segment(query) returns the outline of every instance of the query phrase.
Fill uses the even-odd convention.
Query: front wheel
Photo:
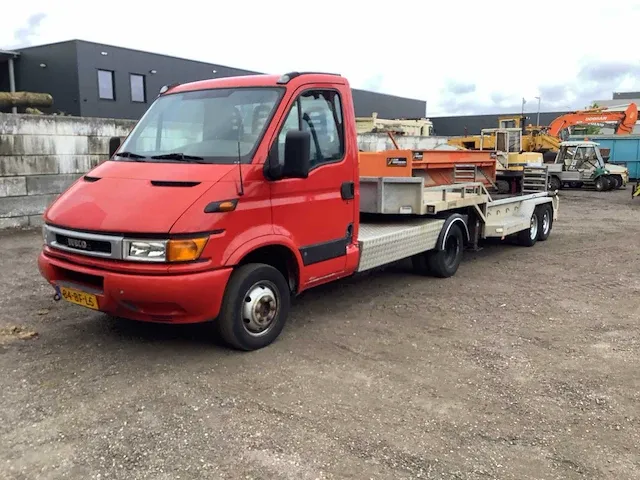
[[[601,176],[597,177],[594,182],[595,189],[598,191],[603,191],[607,189],[608,183],[605,177],[601,175]]]
[[[217,320],[220,333],[225,342],[237,349],[249,351],[262,348],[272,343],[279,335],[284,327],[288,315],[290,304],[290,297],[288,284],[282,273],[270,265],[262,264],[247,264],[240,267],[233,272],[226,289],[221,308],[220,314]]]

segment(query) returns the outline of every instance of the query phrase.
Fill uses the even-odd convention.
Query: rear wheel
[[[241,266],[233,272],[226,289],[221,308],[220,314],[217,320],[220,333],[225,342],[235,348],[242,350],[254,350],[265,347],[271,343],[279,336],[287,319],[290,303],[289,287],[286,280],[280,271],[269,265],[256,263]]]
[[[542,205],[539,209],[539,216],[538,235],[537,239],[540,241],[545,241],[549,236],[551,232],[553,220],[553,216],[552,209],[549,205]]]
[[[414,270],[418,273],[424,275],[431,275],[442,278],[452,277],[456,272],[462,259],[464,247],[464,237],[460,225],[454,224],[450,228],[444,241],[442,250],[431,250],[414,256],[412,259]]]
[[[521,231],[517,235],[517,240],[520,245],[529,247],[534,245],[538,239],[539,226],[540,222],[539,218],[540,218],[538,211],[534,210],[530,219],[530,223],[529,228]]]

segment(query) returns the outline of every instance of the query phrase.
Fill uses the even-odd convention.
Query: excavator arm
[[[632,133],[638,119],[638,109],[636,103],[631,103],[625,111],[612,111],[602,108],[578,111],[560,116],[553,120],[545,133],[549,135],[557,138],[562,130],[575,125],[594,124],[613,122],[617,123],[616,132],[617,135],[626,135]]]

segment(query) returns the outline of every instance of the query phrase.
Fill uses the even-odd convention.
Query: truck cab
[[[247,310],[255,338],[266,333],[256,318],[269,319],[271,308],[288,308],[288,295],[350,274],[357,264],[358,206],[358,150],[353,104],[348,80],[335,74],[291,74],[280,77],[264,75],[208,80],[165,88],[110,158],[77,181],[45,211],[43,230],[45,245],[38,262],[44,277],[54,286],[58,295],[87,307],[138,320],[183,323],[211,320],[219,315],[225,288],[239,288],[255,280],[255,291],[249,295]],[[246,270],[229,284],[235,267],[265,261],[268,265],[260,270]],[[261,308],[266,312],[262,316],[250,314]]]

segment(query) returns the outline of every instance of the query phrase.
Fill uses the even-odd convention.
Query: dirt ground
[[[315,290],[298,299],[282,337],[268,348],[248,354],[232,351],[211,340],[206,326],[179,327],[139,324],[110,318],[52,299],[52,291],[39,276],[35,260],[41,244],[39,232],[0,234],[0,479],[179,479],[222,478],[283,479],[349,478],[520,479],[640,479],[640,199],[631,200],[629,186],[625,192],[562,191],[559,218],[549,239],[530,248],[493,244],[476,253],[468,253],[456,276],[445,280],[412,276],[405,263]]]

